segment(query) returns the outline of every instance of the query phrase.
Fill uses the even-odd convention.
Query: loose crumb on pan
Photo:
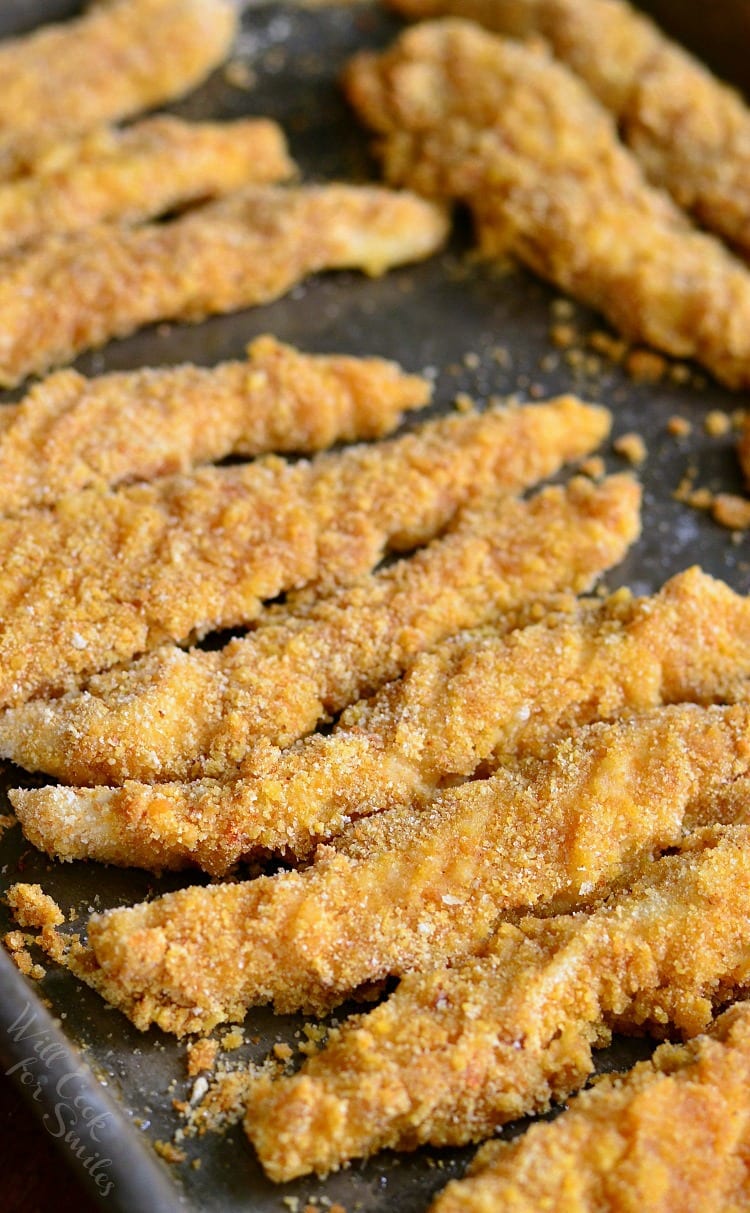
[[[21,973],[35,980],[40,980],[46,976],[46,971],[44,967],[34,961],[27,945],[32,941],[32,937],[25,935],[22,931],[14,930],[5,934],[2,941],[9,954],[11,959]]]
[[[61,925],[65,920],[62,912],[56,902],[42,890],[39,884],[15,884],[8,891],[6,899],[19,926],[40,929]]]
[[[626,340],[602,330],[595,330],[587,336],[587,342],[590,348],[615,363],[621,363],[626,354],[628,349],[628,344]]]
[[[732,421],[731,414],[719,409],[709,411],[704,420],[703,427],[706,434],[712,437],[720,437],[725,435],[732,429]]]
[[[673,415],[667,422],[667,430],[670,435],[676,438],[688,438],[692,432],[692,424],[688,419],[678,415]]]
[[[549,335],[552,342],[555,346],[561,349],[566,349],[575,346],[580,339],[580,335],[577,329],[572,324],[566,323],[556,323],[551,327]]]
[[[158,1139],[154,1143],[154,1149],[159,1156],[167,1162],[173,1165],[179,1164],[185,1162],[187,1158],[187,1153],[172,1142]]]
[[[665,377],[669,368],[669,362],[665,357],[649,349],[635,348],[628,353],[625,360],[626,371],[635,382],[652,383],[658,383]]]
[[[613,449],[615,453],[623,457],[631,464],[637,466],[645,462],[648,453],[644,438],[638,433],[630,432],[619,437],[613,443]]]
[[[714,520],[724,527],[734,531],[745,531],[750,529],[750,499],[732,493],[719,493],[714,497],[711,508]]]
[[[246,91],[252,90],[257,85],[257,76],[248,62],[240,58],[233,58],[226,64],[223,75],[226,81],[234,88]]]
[[[213,1069],[218,1051],[219,1046],[215,1040],[208,1038],[201,1038],[187,1045],[187,1073],[189,1077],[196,1077],[201,1071]]]

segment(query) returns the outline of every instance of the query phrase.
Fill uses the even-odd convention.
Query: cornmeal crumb
[[[674,415],[667,421],[667,429],[670,434],[675,437],[688,437],[692,431],[692,423],[687,419],[678,415]]]
[[[213,1068],[218,1050],[218,1045],[216,1041],[208,1038],[202,1038],[188,1045],[187,1050],[187,1072],[189,1077],[194,1077],[202,1070],[209,1070]]]
[[[224,78],[232,87],[243,90],[250,90],[257,84],[257,77],[248,63],[242,59],[231,59],[224,68]]]
[[[616,337],[604,331],[596,330],[589,334],[587,340],[589,347],[598,353],[606,357],[611,361],[617,363],[622,361],[628,350],[628,345],[625,339]]]
[[[647,459],[647,447],[641,435],[631,432],[623,435],[614,441],[613,450],[633,465],[640,465]]]
[[[575,313],[575,305],[571,300],[564,298],[556,298],[551,305],[551,311],[556,318],[561,320],[566,319],[570,319]]]
[[[569,324],[554,324],[550,330],[550,338],[556,347],[563,349],[573,346],[577,341],[579,336],[578,332],[574,326]]]
[[[244,1035],[241,1028],[235,1028],[225,1033],[221,1040],[221,1047],[223,1051],[232,1051],[242,1046],[244,1042]]]
[[[56,926],[64,923],[64,916],[55,901],[44,893],[40,885],[19,883],[12,886],[7,892],[7,902],[13,911],[15,919],[21,927],[43,928]]]
[[[706,416],[704,422],[704,430],[707,435],[714,437],[718,437],[726,435],[730,430],[732,426],[732,421],[729,414],[721,410],[712,410]]]
[[[686,499],[687,504],[697,509],[711,509],[714,504],[715,498],[713,493],[707,488],[697,488],[689,493]]]
[[[158,1139],[154,1143],[154,1148],[157,1154],[170,1164],[178,1164],[186,1161],[187,1155],[184,1151],[171,1142]]]
[[[632,379],[637,382],[656,383],[662,380],[670,366],[667,359],[652,350],[638,348],[631,351],[624,360],[627,372]]]
[[[712,514],[715,521],[721,525],[734,531],[744,531],[750,528],[750,499],[733,494],[722,493],[715,496],[712,505]]]
[[[272,1051],[274,1056],[279,1060],[285,1062],[289,1061],[293,1055],[293,1051],[289,1044],[281,1042],[274,1044]]]

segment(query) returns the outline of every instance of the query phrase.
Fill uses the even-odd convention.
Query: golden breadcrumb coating
[[[7,175],[24,168],[37,152],[61,136],[77,135],[173,99],[196,87],[227,54],[238,24],[236,7],[227,0],[110,0],[90,6],[81,17],[59,24],[44,26],[25,36],[4,40],[0,46],[0,77],[4,83],[0,97],[0,174]]]
[[[348,94],[361,118],[377,133],[387,179],[434,197],[460,199],[472,208],[483,252],[490,257],[510,253],[569,293],[601,311],[629,339],[646,342],[671,355],[696,358],[729,387],[750,386],[750,272],[714,238],[695,229],[667,195],[648,185],[635,158],[618,140],[612,117],[564,65],[551,59],[540,49],[501,39],[467,22],[447,19],[409,28],[384,55],[360,54],[351,61],[345,78]]]
[[[502,552],[502,531],[494,542],[494,504],[488,512],[462,511],[452,532],[415,556],[334,595],[291,609],[272,608],[260,615],[258,630],[216,652],[162,647],[131,666],[89,678],[84,692],[72,691],[54,700],[37,699],[0,715],[0,754],[28,768],[45,770],[74,784],[122,783],[129,779],[154,780],[215,774],[241,762],[259,738],[283,747],[314,728],[318,721],[400,674],[418,652],[459,629],[486,622],[515,601],[504,598],[509,567]],[[616,663],[634,707],[693,698],[702,703],[737,697],[750,673],[750,603],[723,584],[693,568],[673,578],[656,598],[639,600],[633,613],[627,596],[617,595],[607,608],[615,621],[604,627],[626,627]],[[566,665],[589,670],[597,650],[585,630],[566,633]],[[515,639],[521,653],[528,639],[535,669],[543,669],[546,651],[539,631]],[[519,544],[529,539],[522,506],[507,504],[507,519],[517,518]],[[540,497],[529,518],[544,510],[544,524],[553,527],[547,508],[555,494]],[[599,685],[606,672],[585,675]],[[530,590],[531,567],[521,573]]]
[[[372,187],[331,184],[299,187],[249,186],[227,197],[196,208],[169,222],[132,227],[105,223],[70,234],[51,234],[25,250],[6,255],[0,280],[0,384],[11,386],[31,373],[40,373],[114,337],[123,337],[146,324],[163,319],[197,321],[212,313],[224,313],[270,301],[287,291],[303,277],[321,270],[355,268],[376,275],[395,265],[429,256],[443,243],[448,227],[443,210],[411,194]]]
[[[552,1123],[535,1125],[513,1142],[491,1142],[479,1149],[466,1179],[451,1182],[430,1206],[430,1213],[536,1213],[546,1209],[558,1213],[674,1213],[675,1209],[690,1213],[739,1213],[747,1208],[750,1123],[747,1093],[750,1082],[750,1003],[739,1003],[723,1014],[707,1034],[684,1045],[661,1044],[650,1061],[638,1063],[626,1076],[606,1075]]]
[[[463,633],[418,656],[403,679],[386,685],[371,701],[359,701],[346,711],[332,735],[316,734],[288,750],[257,746],[239,767],[240,778],[159,784],[129,782],[122,788],[48,788],[10,792],[11,801],[29,841],[62,859],[83,858],[162,869],[197,864],[214,875],[224,875],[240,859],[268,851],[306,857],[319,841],[337,835],[352,819],[404,803],[416,806],[429,800],[443,782],[469,776],[499,748],[510,751],[522,725],[513,695],[503,619],[498,629]],[[638,531],[639,492],[633,482],[622,478],[623,498],[629,493],[630,513],[623,500],[618,503],[624,528],[609,535],[600,522],[592,551],[578,553],[591,582],[591,559],[601,572],[601,556],[608,539],[610,563],[620,559]],[[559,536],[553,531],[544,538],[552,545]],[[236,772],[230,766],[224,773],[229,778]]]
[[[518,928],[502,925],[482,956],[454,967],[405,976],[394,994],[372,1012],[355,1016],[330,1033],[327,1046],[304,1063],[299,1074],[277,1080],[264,1073],[249,1088],[245,1128],[270,1179],[283,1182],[313,1170],[324,1174],[350,1159],[388,1148],[457,1145],[492,1135],[500,1126],[520,1116],[543,1111],[581,1086],[594,1068],[590,1047],[609,1043],[610,1027],[652,1025],[659,1034],[670,1024],[689,1036],[708,1026],[715,1002],[746,984],[750,947],[750,828],[740,827],[706,834],[686,853],[652,862],[629,890],[616,894],[591,913],[553,919],[525,918]]]
[[[247,466],[202,469],[186,477],[169,477],[114,491],[85,490],[65,496],[50,510],[30,510],[0,521],[0,611],[4,624],[0,640],[0,704],[17,704],[37,693],[73,685],[78,677],[129,658],[168,640],[188,640],[193,634],[246,623],[259,613],[261,602],[286,590],[313,583],[320,591],[354,581],[378,562],[387,547],[403,551],[424,542],[449,523],[458,508],[487,492],[515,492],[597,445],[607,432],[610,418],[606,410],[565,397],[547,404],[491,410],[483,414],[437,420],[404,437],[292,464],[271,456]]]
[[[163,647],[130,666],[93,677],[85,689],[53,700],[33,700],[0,716],[0,753],[32,769],[44,769],[74,784],[122,783],[127,779],[146,781],[231,776],[263,740],[283,748],[314,728],[318,722],[398,675],[422,651],[460,629],[492,620],[497,635],[513,627],[519,607],[566,587],[582,593],[602,569],[616,562],[638,533],[640,491],[632,480],[618,475],[595,487],[578,477],[565,489],[547,488],[529,500],[499,499],[462,511],[448,534],[412,556],[327,597],[291,608],[268,608],[250,634],[212,652]]]
[[[337,442],[383,437],[399,425],[403,412],[428,404],[432,392],[426,379],[404,374],[396,364],[381,359],[305,354],[266,335],[248,345],[247,360],[226,362],[210,368],[187,365],[113,373],[88,380],[72,369],[60,371],[34,386],[20,403],[0,409],[0,513],[10,513],[28,505],[45,505],[74,490],[181,472],[232,454],[253,456],[266,452],[309,452],[323,449]]]
[[[77,140],[52,145],[33,165],[28,175],[0,184],[0,254],[54,232],[74,232],[106,219],[132,222],[160,214],[187,203],[226,194],[249,183],[279,182],[293,175],[295,166],[288,156],[283,133],[276,123],[262,119],[248,119],[224,123],[187,123],[168,115],[146,119],[124,130],[100,129]]]
[[[474,20],[495,32],[521,37],[540,35],[549,43],[555,55],[579,75],[616,118],[620,135],[632,149],[650,181],[670,191],[679,205],[693,213],[699,224],[717,232],[745,253],[750,253],[750,111],[739,94],[720,82],[702,63],[664,35],[647,17],[622,0],[389,0],[390,4],[406,16],[421,20],[447,15]]]
[[[749,770],[750,708],[683,705],[613,723],[589,725],[561,740],[546,759],[529,758],[501,767],[493,777],[443,792],[425,808],[399,807],[355,823],[318,852],[313,866],[244,882],[187,888],[134,907],[111,910],[88,920],[88,946],[75,968],[141,1029],[152,1023],[177,1034],[208,1029],[225,1019],[241,1019],[249,1005],[273,1000],[278,1010],[330,1008],[364,983],[437,966],[480,951],[500,921],[514,911],[552,903],[559,909],[592,898],[652,849],[673,845],[681,837],[683,816],[692,801]]]

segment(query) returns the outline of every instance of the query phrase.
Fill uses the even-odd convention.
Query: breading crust
[[[153,1023],[178,1034],[208,1029],[225,1019],[242,1019],[249,1005],[273,1000],[278,1010],[330,1008],[363,983],[434,967],[480,951],[499,923],[513,911],[553,902],[558,908],[588,900],[653,850],[679,842],[685,810],[712,788],[748,771],[748,709],[744,707],[702,709],[692,705],[663,709],[629,721],[589,726],[563,740],[548,758],[501,768],[494,777],[445,792],[418,813],[400,807],[355,824],[319,853],[313,866],[244,882],[183,889],[150,902],[93,916],[88,923],[88,946],[76,969],[142,1029]]]
[[[30,174],[0,185],[0,255],[54,232],[73,232],[105,220],[134,223],[186,204],[226,194],[252,182],[260,184],[282,181],[293,175],[295,167],[288,155],[283,131],[276,123],[263,119],[247,119],[224,123],[187,123],[169,115],[145,119],[123,130],[103,128],[77,140],[52,145],[32,166]]]
[[[381,359],[307,355],[266,335],[248,345],[246,361],[225,362],[211,368],[188,365],[122,372],[86,379],[73,369],[57,372],[35,386],[20,403],[0,409],[0,513],[12,513],[27,505],[49,505],[63,495],[91,485],[105,486],[181,472],[231,455],[255,456],[267,452],[313,452],[343,441],[383,437],[398,425],[405,410],[423,407],[432,395],[429,383],[420,377],[403,373],[395,364]]]
[[[670,1025],[691,1036],[707,1027],[715,1005],[745,986],[750,947],[750,830],[747,826],[703,833],[681,854],[649,863],[639,880],[590,913],[550,919],[524,918],[518,927],[502,926],[481,957],[455,966],[406,976],[384,1004],[333,1029],[323,1050],[305,1062],[297,1075],[277,1080],[265,1074],[250,1086],[245,1127],[269,1176],[278,1183],[313,1170],[323,1174],[346,1161],[384,1148],[413,1149],[422,1144],[456,1145],[488,1137],[509,1120],[547,1109],[581,1087],[594,1068],[591,1047],[609,1043],[610,1028],[650,1028],[660,1034]]]
[[[237,768],[226,766],[223,780],[157,784],[128,782],[123,788],[48,788],[11,792],[11,801],[28,838],[39,848],[66,859],[83,858],[163,869],[194,863],[215,875],[224,875],[238,860],[269,851],[306,858],[318,842],[336,835],[352,820],[406,802],[415,807],[430,800],[442,782],[469,776],[498,750],[510,751],[523,728],[518,689],[504,639],[508,626],[502,619],[499,627],[459,634],[417,657],[403,679],[386,685],[371,701],[360,701],[344,712],[332,736],[317,734],[288,750],[255,746]],[[601,570],[603,550],[616,563],[637,533],[639,493],[632,479],[620,478],[623,498],[615,507],[624,522],[624,533],[608,533],[607,520],[597,523],[587,552],[585,535],[576,533],[581,567],[588,563],[588,581]],[[563,523],[564,536],[582,520],[567,516]],[[535,565],[537,556],[521,549],[521,564]],[[544,533],[545,542],[554,546],[560,535],[553,530]],[[576,575],[566,575],[564,559],[560,571],[563,585]],[[534,694],[530,685],[519,696],[525,701]],[[535,512],[535,524],[540,527],[544,517]]]
[[[61,499],[52,510],[30,510],[0,521],[0,611],[5,625],[0,638],[0,701],[6,706],[56,688],[71,687],[82,676],[164,643],[246,623],[257,615],[263,601],[285,590],[312,584],[320,591],[354,581],[377,563],[386,549],[405,550],[427,541],[449,523],[459,508],[486,492],[516,492],[599,443],[609,427],[609,413],[567,397],[548,404],[489,411],[481,415],[440,419],[405,437],[291,464],[272,456],[248,466],[203,469],[184,477],[168,477],[114,491],[84,490]]]
[[[413,195],[366,186],[333,185],[296,187],[251,186],[164,223],[131,227],[105,223],[68,235],[51,234],[27,249],[6,256],[0,281],[0,384],[11,387],[28,375],[71,360],[78,353],[162,319],[196,321],[215,313],[224,313],[271,301],[313,272],[354,267],[375,275],[404,262],[425,258],[439,249],[448,231],[442,209]]]
[[[0,175],[8,176],[23,169],[60,136],[77,135],[176,98],[200,83],[225,57],[237,29],[237,12],[230,0],[111,0],[89,6],[81,17],[59,24],[43,26],[23,37],[4,40],[0,48],[0,77],[4,83],[0,97]]]
[[[534,1125],[517,1141],[487,1143],[477,1154],[467,1179],[451,1182],[431,1206],[430,1213],[484,1213],[502,1208],[510,1213],[535,1213],[548,1208],[573,1213],[629,1213],[636,1208],[653,1213],[673,1213],[677,1209],[698,1213],[744,1209],[747,1201],[747,1156],[750,1139],[747,1092],[750,1081],[750,1003],[741,1003],[722,1014],[708,1034],[684,1045],[663,1044],[649,1062],[641,1062],[626,1076],[608,1075],[576,1099],[569,1109],[551,1124]]]

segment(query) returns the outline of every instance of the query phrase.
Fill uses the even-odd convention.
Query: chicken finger
[[[54,232],[74,232],[106,219],[132,222],[161,214],[185,203],[223,195],[253,182],[260,184],[285,180],[294,173],[281,129],[273,121],[248,119],[227,123],[186,123],[173,117],[159,116],[136,124],[124,130],[103,129],[75,141],[54,145],[32,167],[32,173],[0,185],[0,254]]]
[[[270,1178],[282,1182],[314,1170],[323,1175],[351,1158],[365,1156],[384,1148],[413,1149],[422,1144],[457,1145],[492,1135],[501,1125],[525,1114],[543,1112],[581,1087],[594,1069],[591,1048],[609,1043],[610,1027],[652,1025],[660,1035],[668,1024],[691,1036],[708,1026],[716,999],[725,999],[746,984],[750,949],[750,827],[705,833],[682,854],[654,861],[635,884],[590,913],[554,919],[523,919],[519,927],[502,926],[480,958],[422,974],[408,974],[385,1003],[331,1031],[326,1048],[306,1061],[298,1074],[278,1080],[262,1075],[251,1086],[244,1125]]]
[[[677,1209],[690,1213],[738,1212],[747,1207],[747,1158],[750,1141],[748,1086],[750,1082],[750,1003],[740,1003],[724,1013],[707,1034],[684,1045],[662,1044],[649,1062],[641,1062],[626,1076],[608,1075],[574,1101],[569,1110],[551,1124],[534,1125],[516,1141],[487,1143],[477,1154],[466,1179],[451,1182],[430,1206],[430,1213],[483,1213],[501,1209],[510,1213],[537,1213],[544,1208],[563,1213],[672,1213]]]
[[[492,619],[497,636],[512,628],[517,608],[566,587],[583,592],[601,570],[618,560],[638,532],[640,491],[632,480],[619,475],[596,487],[578,477],[564,490],[550,487],[528,501],[505,499],[462,512],[451,532],[414,556],[349,587],[295,609],[271,608],[259,617],[257,629],[217,652],[162,647],[129,668],[94,677],[84,690],[52,700],[33,700],[0,716],[0,753],[31,769],[44,769],[75,784],[231,776],[262,740],[283,747],[314,728],[319,721],[400,674],[418,653],[451,633]],[[739,672],[744,632],[739,609],[733,613],[735,655]]]
[[[350,64],[345,78],[348,94],[359,116],[377,133],[387,179],[408,185],[431,197],[461,199],[472,208],[482,249],[488,257],[512,253],[543,277],[600,311],[628,338],[647,342],[671,355],[698,359],[723,383],[739,389],[750,385],[750,271],[714,238],[691,227],[686,217],[666,194],[648,185],[634,157],[618,141],[612,118],[569,70],[539,50],[498,38],[467,22],[444,20],[408,29],[384,55],[360,54]]]
[[[364,983],[414,970],[431,969],[481,950],[499,922],[511,912],[553,902],[558,909],[589,899],[646,853],[679,842],[684,814],[692,801],[747,771],[750,758],[750,709],[742,706],[704,709],[691,705],[661,709],[630,721],[589,726],[558,744],[551,757],[502,768],[491,778],[445,792],[419,812],[399,807],[350,826],[305,869],[239,883],[187,888],[143,904],[94,916],[88,921],[88,949],[68,962],[141,1029],[152,1023],[177,1034],[208,1029],[225,1019],[242,1019],[249,1005],[273,1000],[278,1010],[331,1008]]]
[[[404,410],[423,407],[430,399],[430,385],[421,377],[405,374],[394,364],[380,359],[306,355],[265,335],[249,345],[246,361],[225,362],[209,369],[189,365],[111,374],[88,380],[72,370],[59,371],[34,387],[20,403],[0,409],[0,513],[11,513],[27,505],[46,505],[69,492],[93,485],[103,486],[181,472],[232,454],[251,456],[273,451],[320,451],[336,442],[382,437],[398,426]]]
[[[176,98],[199,84],[226,56],[237,27],[236,8],[227,0],[111,0],[90,6],[82,17],[60,24],[44,26],[30,34],[0,42],[0,77],[4,83],[0,97],[0,176],[7,176],[24,168],[42,150],[61,136],[77,135]]]
[[[86,490],[64,497],[53,510],[29,510],[14,519],[0,519],[0,672],[0,704],[18,703],[42,691],[73,685],[76,678],[163,643],[250,621],[259,612],[262,600],[310,583],[323,591],[369,572],[388,546],[401,551],[426,541],[450,522],[457,509],[485,491],[513,492],[560,467],[561,462],[597,445],[608,429],[607,411],[565,397],[556,402],[438,420],[403,438],[289,465],[274,456],[245,467],[214,468],[109,492]]]
[[[390,5],[409,17],[421,20],[448,15],[475,20],[494,32],[522,37],[542,35],[557,56],[582,78],[604,105],[614,113],[620,133],[636,155],[650,181],[668,190],[680,206],[692,212],[699,224],[716,232],[750,255],[750,111],[738,93],[721,83],[703,64],[666,36],[644,15],[623,0],[390,0]]]
[[[64,859],[87,858],[160,869],[196,864],[215,875],[224,875],[240,859],[271,850],[305,858],[319,841],[336,835],[353,819],[400,804],[420,805],[433,797],[441,782],[469,776],[496,752],[512,752],[524,732],[524,706],[536,698],[534,727],[543,715],[550,730],[560,718],[590,717],[592,696],[583,699],[576,681],[562,679],[552,653],[548,668],[555,671],[552,687],[539,680],[537,666],[526,662],[519,668],[510,657],[502,623],[500,629],[460,634],[418,657],[403,680],[387,685],[371,702],[361,701],[345,712],[332,736],[315,735],[286,752],[259,746],[247,755],[239,780],[157,784],[127,783],[123,789],[57,787],[11,792],[11,800],[28,838],[38,847]],[[615,560],[634,536],[637,514],[625,543],[618,541]]]
[[[430,256],[443,243],[448,225],[441,209],[410,194],[369,187],[328,185],[293,188],[250,186],[226,198],[206,204],[168,222],[132,227],[106,223],[69,235],[53,234],[0,261],[0,384],[12,386],[31,373],[40,373],[114,337],[123,337],[146,324],[163,319],[196,321],[212,313],[224,313],[270,301],[289,290],[300,278],[325,269],[358,268],[375,275],[397,264]]]

